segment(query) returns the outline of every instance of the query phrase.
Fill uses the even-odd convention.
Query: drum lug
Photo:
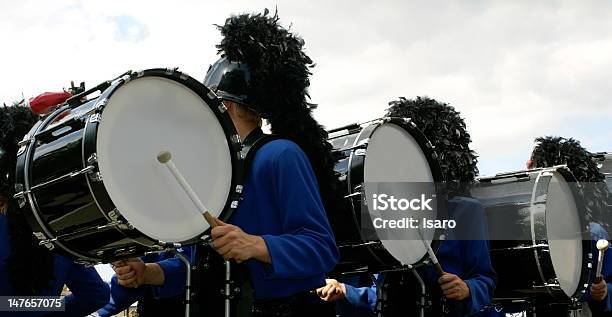
[[[241,143],[240,136],[237,134],[233,134],[235,135],[232,135],[230,139],[231,139],[232,142],[236,145],[240,145]]]
[[[107,214],[110,219],[114,221],[118,221],[121,216],[121,215],[117,209],[115,208]]]
[[[98,171],[93,172],[93,168],[88,174],[89,178],[91,181],[100,182],[102,181],[102,177],[100,172]],[[95,164],[97,164],[98,159],[96,153],[92,153],[87,160],[87,163],[91,166],[95,166]]]
[[[96,229],[98,230],[102,230],[111,227],[117,227],[121,229],[127,230],[128,229],[133,229],[133,227],[131,225],[127,224],[120,220],[115,220],[105,225],[97,226]]]
[[[29,145],[34,139],[32,138],[27,138],[25,139],[24,139],[20,141],[19,141],[17,145],[20,147]]]
[[[100,113],[95,113],[92,115],[91,116],[89,120],[89,123],[99,123],[101,119],[101,117]]]
[[[213,99],[213,100],[218,98],[211,90],[209,93],[208,91],[207,97],[211,99]]]
[[[52,239],[47,239],[42,232],[33,232],[33,234],[36,238],[40,240],[39,243],[39,245],[41,245],[45,247],[50,251],[55,249],[55,245],[52,243],[57,240],[56,238]]]
[[[120,78],[123,82],[124,84],[129,82],[132,78],[131,73],[127,73],[129,74],[126,74]]]
[[[113,226],[115,226],[121,229],[126,230],[133,230],[134,226],[128,222],[127,223],[122,220],[122,216],[120,212],[119,212],[117,208],[115,208],[106,215],[112,220],[112,222],[102,227]]]
[[[25,196],[26,194],[23,189],[24,189],[24,185],[20,183],[16,183],[14,189],[15,187],[15,192],[18,193],[14,195],[14,198],[17,199],[19,207],[22,208],[25,206],[26,202]]]
[[[354,155],[359,156],[366,156],[366,149],[362,149],[360,148],[355,150]]]
[[[31,143],[35,140],[28,135],[22,141],[18,142],[18,147],[17,156],[22,155],[26,150],[30,144]]]
[[[98,160],[97,155],[98,154],[94,153],[92,155],[91,154],[87,160],[87,163],[90,165],[94,165]]]
[[[241,185],[237,185],[235,191],[235,192],[240,194],[241,193],[243,192],[243,186]]]
[[[231,208],[235,209],[238,208],[239,202],[238,200],[234,200],[236,201],[232,201],[231,204]]]
[[[227,111],[227,107],[222,103],[221,103],[218,108],[218,109],[221,113],[225,113]]]
[[[108,102],[108,98],[103,98],[102,100],[98,101],[98,103],[93,107],[92,111],[96,113],[100,112],[100,110],[104,108],[107,104]]]
[[[96,172],[92,172],[88,174],[88,176],[91,181],[97,182],[101,182],[103,180],[100,172],[98,171]]]
[[[172,75],[177,72],[178,72],[179,67],[178,69],[178,67],[171,67],[173,68],[168,67],[167,69],[166,67],[165,73],[168,75]]]

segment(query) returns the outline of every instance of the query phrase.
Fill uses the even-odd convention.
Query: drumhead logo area
[[[372,224],[375,229],[417,229],[421,228],[432,229],[452,229],[456,227],[456,221],[451,219],[428,219],[428,215],[416,216],[411,212],[435,212],[432,206],[437,196],[433,195],[429,197],[422,193],[419,198],[398,198],[393,195],[383,194],[372,194],[372,211],[402,212],[406,212],[407,217],[401,217],[401,213],[387,215],[388,213],[383,214],[379,217],[372,217]],[[398,214],[401,218],[397,219]]]
[[[443,209],[444,204],[439,203],[444,194],[438,194],[439,188],[434,183],[418,182],[366,182],[362,189],[362,197],[366,197],[362,201],[362,213],[361,217],[362,237],[392,240],[420,240],[423,234],[431,238],[433,230],[441,230],[454,229],[457,225],[457,220],[447,219]]]

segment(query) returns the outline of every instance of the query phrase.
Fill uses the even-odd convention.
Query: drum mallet
[[[608,240],[602,239],[597,241],[596,246],[599,251],[598,258],[596,273],[595,283],[600,283],[603,278],[602,274],[601,274],[605,251],[609,248],[609,244]]]
[[[214,218],[208,211],[193,189],[186,180],[177,168],[173,162],[171,153],[168,151],[161,151],[157,156],[157,160],[162,164],[166,166],[189,197],[195,205],[200,211],[211,228],[215,228],[217,224]]]
[[[445,273],[442,268],[438,261],[438,260],[432,248],[431,247],[423,237],[421,231],[417,229],[417,231],[419,235],[422,242],[426,249],[430,259],[435,269],[439,276],[441,276]]]

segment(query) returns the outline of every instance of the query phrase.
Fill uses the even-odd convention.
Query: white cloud
[[[606,15],[612,4],[603,2],[575,1],[540,2],[524,1],[391,1],[367,2],[314,0],[278,3],[281,20],[305,38],[307,51],[316,63],[310,91],[313,101],[319,105],[316,117],[328,127],[371,119],[382,114],[389,101],[400,96],[410,97],[425,95],[453,104],[465,117],[474,140],[474,148],[479,152],[482,172],[490,173],[522,168],[523,160],[507,160],[526,156],[536,135],[573,132],[566,127],[579,126],[583,143],[597,146],[597,150],[612,150],[612,142],[600,137],[610,132],[589,132],[587,128],[592,119],[612,118],[612,105],[608,97],[611,87],[607,78],[612,70],[612,21]],[[27,1],[0,3],[0,39],[2,47],[0,100],[9,102],[20,97],[22,92],[27,96],[67,86],[70,80],[84,80],[91,86],[132,68],[179,66],[201,80],[208,65],[216,59],[215,45],[221,38],[212,23],[222,24],[228,14],[274,9],[277,3],[270,1],[206,1],[194,0],[174,1],[39,1]],[[132,22],[122,28],[126,37],[116,36],[122,31],[116,17],[126,17]]]

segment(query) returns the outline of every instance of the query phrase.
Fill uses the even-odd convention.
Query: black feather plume
[[[334,162],[331,152],[333,147],[327,141],[327,132],[312,116],[313,105],[307,102],[310,70],[314,65],[312,59],[303,52],[304,40],[280,25],[277,11],[272,16],[267,9],[262,14],[243,14],[228,18],[223,26],[219,26],[223,39],[217,47],[220,54],[235,62],[246,63],[251,71],[251,78],[248,96],[261,115],[269,121],[272,133],[293,141],[298,144],[308,157],[317,178],[323,201],[328,214],[339,209],[342,203],[338,189],[338,179],[334,171]]]
[[[450,197],[458,195],[469,196],[469,187],[474,181],[478,174],[476,153],[470,149],[471,138],[466,129],[466,125],[460,114],[451,105],[426,97],[416,97],[416,99],[407,99],[401,96],[398,100],[390,102],[386,115],[388,116],[410,118],[425,135],[435,148],[438,155],[443,174],[447,183]]]

